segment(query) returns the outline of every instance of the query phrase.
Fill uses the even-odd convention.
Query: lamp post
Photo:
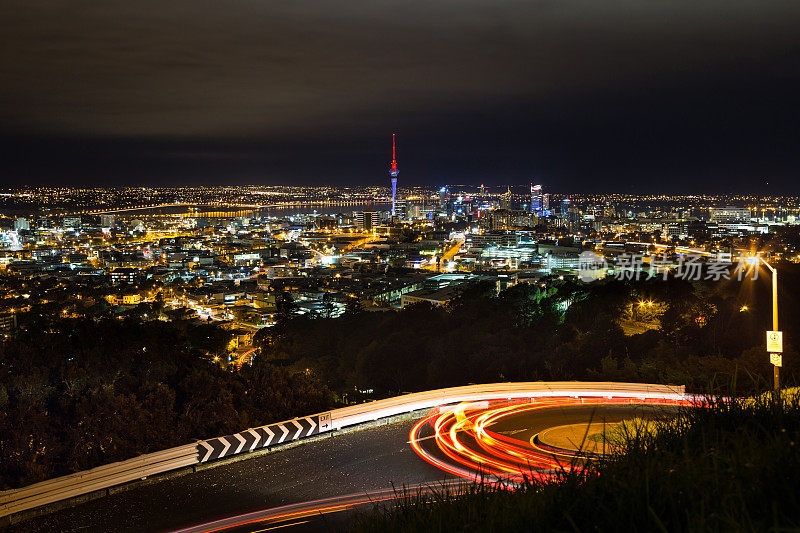
[[[768,263],[762,258],[760,258],[761,262],[771,271],[772,291],[772,313],[773,331],[779,331],[778,316],[778,298],[777,283],[778,275],[777,270]],[[776,364],[773,364],[773,373],[774,389],[776,392],[780,390],[779,371],[780,367]]]

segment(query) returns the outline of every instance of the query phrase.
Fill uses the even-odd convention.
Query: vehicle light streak
[[[440,408],[413,426],[408,439],[415,452],[425,461],[449,473],[468,480],[502,484],[513,486],[527,479],[547,479],[556,473],[581,466],[587,458],[601,455],[584,451],[560,449],[521,440],[493,431],[491,427],[508,417],[539,410],[570,406],[650,405],[679,406],[698,405],[691,399],[616,397],[554,397],[531,399],[526,402],[501,400],[493,401],[488,407],[460,404],[452,408]],[[431,438],[435,441],[438,450],[435,454],[425,448],[421,442]],[[420,434],[432,427],[433,435],[429,437]]]
[[[404,494],[416,492],[430,492],[449,485],[457,487],[461,485],[462,480],[452,480],[434,485],[428,484],[410,485],[401,490],[393,488],[384,490],[334,497],[287,505],[243,514],[220,519],[174,531],[173,533],[213,533],[256,524],[267,526],[322,515],[341,512],[357,507],[402,498]],[[296,525],[304,522],[295,522],[286,526]]]

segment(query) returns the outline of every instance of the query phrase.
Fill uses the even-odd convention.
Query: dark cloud
[[[800,43],[800,1],[569,0],[313,1],[280,2],[254,1],[84,2],[4,0],[0,9],[6,28],[0,35],[0,116],[0,169],[12,183],[49,181],[86,182],[372,182],[384,177],[387,135],[394,129],[402,133],[401,179],[414,182],[522,182],[535,173],[562,187],[626,190],[638,187],[746,187],[769,173],[774,186],[797,187],[798,106]]]

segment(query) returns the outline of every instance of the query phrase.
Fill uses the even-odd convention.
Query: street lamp
[[[749,264],[755,266],[759,261],[765,265],[771,273],[772,289],[772,319],[774,332],[779,332],[778,315],[778,299],[777,282],[778,276],[777,269],[772,266],[759,255],[754,257],[748,257],[745,261]],[[780,390],[779,372],[781,355],[778,352],[773,360],[772,356],[772,352],[770,352],[773,365],[773,377],[774,389],[776,392]]]
[[[772,280],[772,309],[773,331],[779,331],[778,316],[778,295],[777,284],[778,276],[777,269],[773,267],[762,258],[761,261],[770,271]],[[773,364],[774,388],[776,392],[780,390],[779,371],[780,366],[777,364]]]

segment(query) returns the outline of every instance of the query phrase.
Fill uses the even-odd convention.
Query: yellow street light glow
[[[739,311],[741,312],[745,312],[749,311],[749,307],[746,305],[742,305]]]

